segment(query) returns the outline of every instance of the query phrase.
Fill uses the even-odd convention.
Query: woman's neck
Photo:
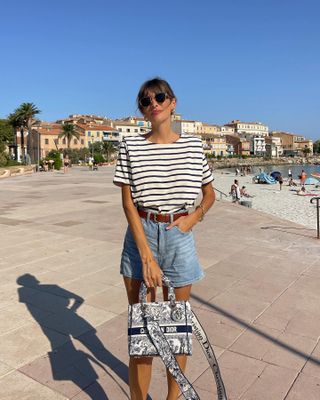
[[[172,130],[171,126],[171,122],[168,124],[161,124],[157,126],[152,125],[152,130],[147,136],[148,140],[158,144],[167,144],[175,142],[179,137],[177,133]]]

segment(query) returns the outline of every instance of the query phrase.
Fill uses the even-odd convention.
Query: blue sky
[[[320,2],[316,0],[182,0],[142,1],[74,0],[23,1],[12,0],[1,5],[0,43],[2,52],[0,67],[0,117],[5,117],[23,102],[34,102],[42,111],[41,120],[53,121],[73,113],[92,113],[116,118],[138,114],[134,99],[142,82],[157,75],[168,80],[176,93],[178,100],[177,111],[187,119],[195,119],[210,123],[223,124],[233,119],[264,122],[272,129],[295,132],[313,139],[320,139],[319,114],[320,74]]]

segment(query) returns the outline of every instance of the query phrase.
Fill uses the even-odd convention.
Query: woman
[[[204,216],[214,202],[215,196],[211,182],[213,178],[204,155],[200,138],[174,132],[171,127],[171,117],[176,105],[176,96],[167,82],[158,77],[144,83],[140,89],[137,99],[138,107],[145,118],[151,122],[152,130],[144,136],[138,135],[124,138],[121,144],[114,179],[116,185],[121,186],[123,207],[129,225],[125,237],[120,270],[123,275],[129,303],[137,303],[140,284],[143,279],[148,289],[149,299],[155,300],[156,288],[162,286],[162,273],[169,277],[174,287],[177,300],[189,300],[192,284],[204,276],[198,261],[191,230]],[[130,358],[129,367],[129,383],[132,400],[146,400],[151,377],[152,358],[148,357]],[[172,376],[168,374],[168,393],[167,400],[177,400],[179,389]],[[189,212],[200,192],[202,192],[202,203],[193,212]],[[186,367],[186,356],[178,356],[177,359],[182,369]],[[167,299],[167,289],[163,288],[164,298]]]
[[[66,154],[63,160],[64,168],[64,172],[65,174],[68,173],[68,169],[69,169],[70,162],[68,154]]]

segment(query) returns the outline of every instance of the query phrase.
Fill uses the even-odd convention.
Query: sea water
[[[259,167],[264,172],[268,174],[274,171],[279,171],[285,179],[286,177],[287,179],[289,169],[290,169],[292,173],[293,179],[299,179],[299,174],[300,176],[303,169],[306,173],[308,177],[313,173],[320,173],[320,166],[318,165],[266,165],[260,167],[254,166],[252,170],[252,174],[259,174],[260,171]]]

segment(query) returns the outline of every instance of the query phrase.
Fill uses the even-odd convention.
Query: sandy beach
[[[311,196],[298,196],[287,183],[286,178],[281,191],[278,183],[273,185],[265,184],[256,184],[252,182],[253,175],[240,176],[236,177],[234,173],[224,170],[215,170],[213,173],[215,179],[214,184],[215,188],[229,195],[230,189],[234,179],[238,179],[240,188],[246,185],[247,192],[254,197],[252,199],[252,208],[302,225],[309,228],[316,229],[316,205],[310,203]],[[307,185],[306,190],[316,196],[320,196],[320,190],[315,189],[315,185]],[[222,198],[227,201],[232,201],[231,196]],[[219,198],[218,192],[216,197]]]

